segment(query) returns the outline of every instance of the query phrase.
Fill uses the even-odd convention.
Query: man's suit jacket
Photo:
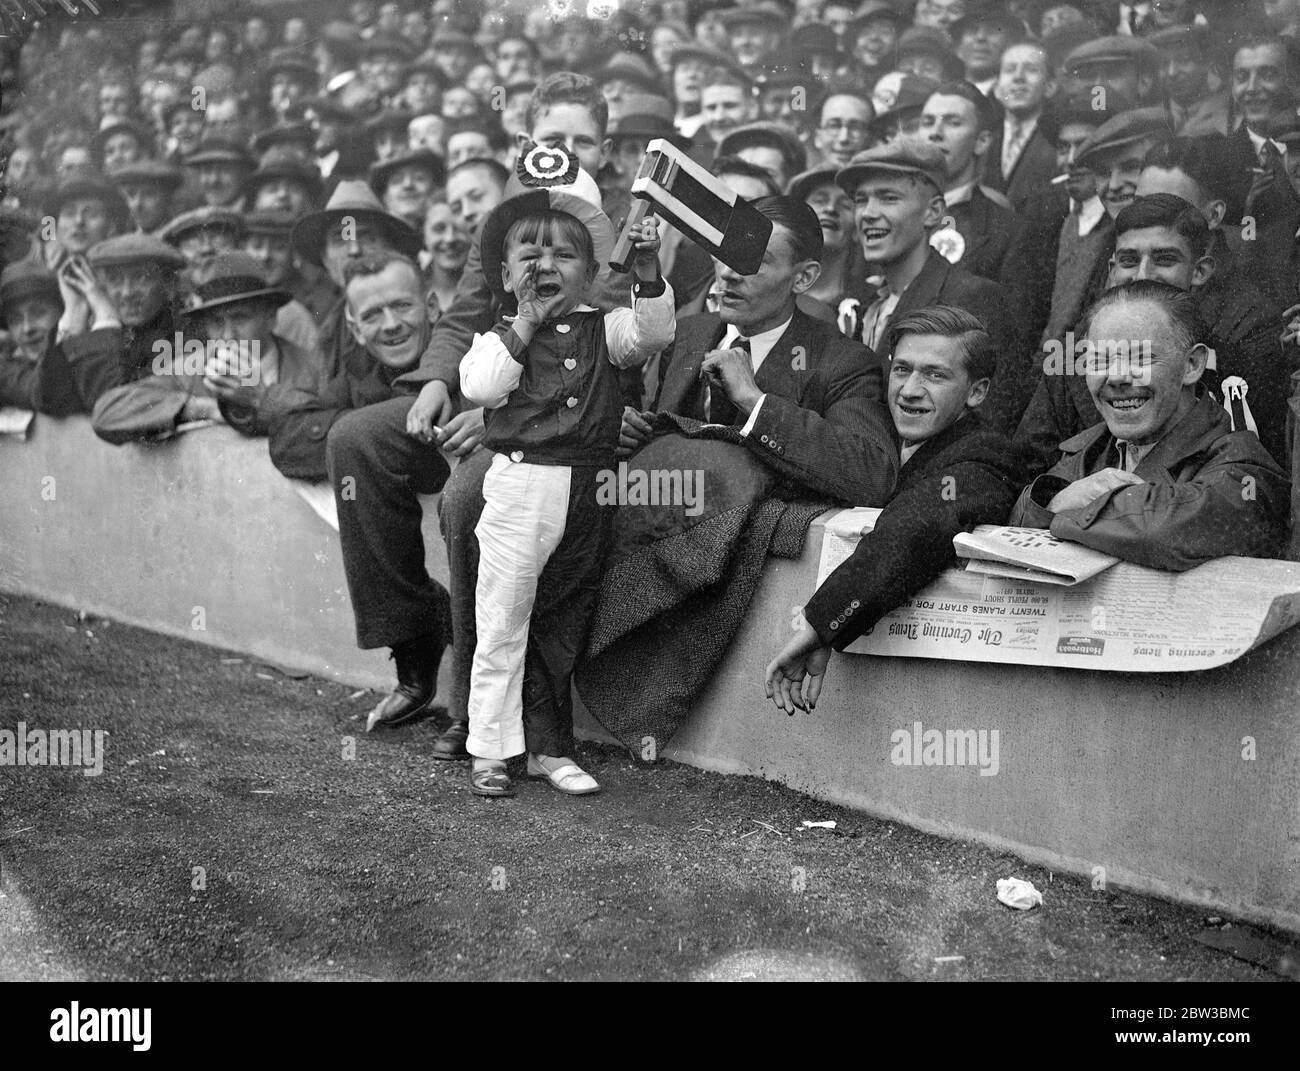
[[[1002,524],[1027,478],[1019,451],[1006,437],[987,428],[975,414],[965,415],[932,439],[923,443],[901,468],[897,489],[869,534],[863,537],[854,552],[822,583],[804,609],[805,618],[824,642],[840,651],[955,563],[953,536],[981,524]]]
[[[947,215],[951,216],[957,230],[965,241],[965,250],[958,264],[971,273],[996,281],[1000,279],[1006,265],[1007,255],[1018,234],[1019,224],[1014,212],[997,203],[976,184],[969,199],[947,209]]]
[[[1150,568],[1181,572],[1221,556],[1273,557],[1283,550],[1290,508],[1290,482],[1253,433],[1234,431],[1224,410],[1209,398],[1199,398],[1188,413],[1139,461],[1134,473],[1146,482],[1111,491],[1082,507],[1053,514],[1046,508],[1055,494],[1073,482],[1120,463],[1114,437],[1103,422],[1061,443],[1062,459],[1023,491],[1007,523],[1017,526],[1049,528],[1053,535]]]
[[[1258,175],[1247,200],[1245,216],[1254,221],[1254,241],[1244,241],[1241,246],[1239,270],[1285,308],[1294,303],[1300,274],[1300,255],[1295,236],[1300,226],[1300,199],[1293,190],[1284,168],[1279,164],[1271,182]],[[1231,136],[1239,140],[1258,167],[1258,158],[1246,126],[1243,122]]]
[[[941,254],[931,250],[920,273],[903,292],[890,319],[890,324],[896,324],[908,312],[936,305],[949,305],[964,309],[978,318],[990,335],[998,356],[998,365],[990,393],[981,409],[981,416],[990,427],[1009,435],[1016,425],[1033,389],[1033,369],[1027,349],[1019,317],[1012,314],[1004,289],[996,283],[971,273],[960,265],[951,265]],[[882,341],[881,357],[892,358],[892,349]]]
[[[1051,188],[1050,181],[1057,173],[1055,150],[1043,131],[1043,121],[1041,117],[1032,134],[1023,147],[1008,176],[1002,174],[1001,166],[1005,129],[999,126],[985,155],[985,172],[982,185],[1006,195],[1016,215],[1023,214],[1033,198]]]
[[[789,325],[757,370],[755,380],[766,396],[744,445],[782,478],[788,492],[866,506],[882,504],[893,489],[897,468],[897,449],[892,423],[883,404],[883,363],[869,348],[840,336],[835,326],[815,319],[795,308]],[[728,327],[716,313],[703,313],[679,320],[674,344],[663,354],[663,376],[655,410],[704,420],[704,395],[700,372],[705,355],[718,347]]]

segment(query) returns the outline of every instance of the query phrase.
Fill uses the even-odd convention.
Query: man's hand
[[[815,708],[832,651],[831,647],[823,645],[815,630],[805,624],[800,633],[782,649],[766,668],[765,693],[777,708],[792,716],[796,709],[810,711]]]
[[[1146,481],[1132,473],[1116,468],[1107,468],[1075,481],[1057,493],[1048,504],[1048,510],[1053,513],[1082,508],[1101,497],[1126,486],[1144,484]]]
[[[639,412],[629,406],[625,406],[620,430],[619,441],[616,453],[619,457],[629,456],[638,450],[653,438],[653,430],[649,421],[653,418],[654,414],[649,411]]]
[[[88,330],[92,315],[89,303],[82,287],[83,274],[73,269],[74,259],[70,257],[65,259],[57,271],[56,276],[64,306],[58,325],[60,337],[81,334]]]
[[[464,411],[442,424],[442,431],[438,438],[439,445],[443,451],[458,457],[468,456],[477,448],[484,435],[484,411],[482,407]]]
[[[434,426],[445,425],[450,421],[455,411],[446,384],[436,380],[431,380],[425,384],[408,412],[406,424],[406,430],[409,435],[423,442],[433,444],[438,442]]]
[[[1283,331],[1281,337],[1281,344],[1300,342],[1300,304],[1295,304],[1286,309],[1282,316],[1283,322]]]
[[[700,374],[702,378],[707,378],[713,388],[723,390],[734,405],[748,416],[762,396],[762,392],[756,384],[750,354],[739,348],[712,350],[705,355]]]

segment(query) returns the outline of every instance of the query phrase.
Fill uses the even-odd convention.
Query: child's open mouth
[[[548,299],[560,293],[562,288],[558,283],[541,283],[536,288],[537,295],[544,299]]]

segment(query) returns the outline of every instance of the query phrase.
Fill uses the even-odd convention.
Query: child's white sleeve
[[[664,280],[664,293],[654,297],[633,297],[633,308],[616,308],[605,314],[606,343],[611,363],[620,368],[638,367],[652,355],[665,349],[672,343],[675,332],[675,300],[671,286]]]
[[[460,363],[460,383],[462,397],[473,405],[493,409],[503,406],[520,381],[524,367],[522,362],[527,346],[508,325],[501,325],[492,331],[475,335],[472,344]]]

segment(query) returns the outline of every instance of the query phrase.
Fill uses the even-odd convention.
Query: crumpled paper
[[[1009,878],[997,879],[997,899],[1007,906],[1021,910],[1029,910],[1043,903],[1042,895],[1031,882],[1013,877]]]

